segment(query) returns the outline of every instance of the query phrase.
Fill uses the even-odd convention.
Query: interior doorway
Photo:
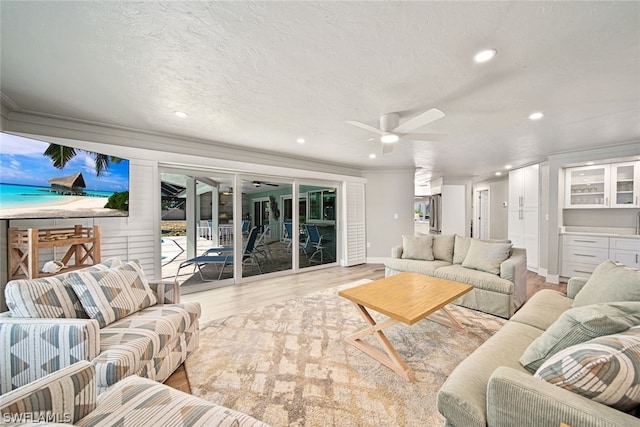
[[[490,192],[488,188],[475,189],[474,217],[475,219],[473,226],[474,227],[473,236],[482,239],[490,239]]]

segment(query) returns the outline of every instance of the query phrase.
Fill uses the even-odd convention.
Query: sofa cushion
[[[132,261],[121,266],[103,271],[81,271],[69,273],[68,280],[90,318],[96,319],[102,328],[117,320],[146,307],[156,304],[156,299],[148,284],[141,267],[137,263]]]
[[[565,349],[550,357],[536,372],[534,376],[588,398],[623,411],[628,411],[640,404],[640,327],[634,327],[623,333],[600,337]]]
[[[640,301],[640,270],[627,267],[622,265],[618,265],[612,261],[608,260],[598,266],[591,275],[587,282],[575,296],[573,306],[576,307],[599,303],[613,302],[618,301]]]
[[[414,272],[420,274],[432,275],[433,276],[436,269],[451,265],[448,262],[435,260],[433,261],[426,261],[395,258],[387,258],[384,262],[386,268],[400,272]]]
[[[403,246],[402,259],[411,259],[418,260],[433,261],[434,257],[432,249],[433,241],[433,236],[429,235],[413,236],[409,236],[403,235]]]
[[[522,372],[527,372],[518,362],[518,356],[522,353],[529,343],[541,334],[541,330],[522,324],[508,321],[504,326],[456,367],[446,380],[437,395],[437,405],[439,412],[448,420],[446,425],[470,427],[486,427],[488,423],[486,418],[487,404],[487,383],[493,372],[500,366],[507,366]]]
[[[455,235],[454,251],[453,260],[453,264],[462,264],[466,257],[472,240],[479,240],[469,237]],[[482,239],[482,241],[490,243],[511,243],[511,241],[507,239]]]
[[[500,264],[506,260],[510,255],[512,245],[509,243],[491,243],[475,239],[471,239],[470,245],[465,258],[462,264],[463,267],[478,270],[497,275],[500,273]]]
[[[565,312],[537,339],[530,344],[520,359],[520,363],[531,372],[535,372],[549,357],[566,348],[602,336],[621,332],[633,326],[640,325],[640,302],[621,302],[597,304],[569,309]]]
[[[5,297],[6,303],[13,317],[32,318],[84,318],[88,317],[77,296],[68,282],[66,281],[68,274],[61,274],[53,276],[33,279],[25,279],[13,280],[7,283],[5,289]],[[81,271],[103,271],[122,264],[119,258],[110,258],[104,262],[86,268]]]
[[[558,291],[547,289],[542,289],[534,294],[526,303],[526,304],[511,317],[511,321],[527,324],[543,331],[547,330],[566,310],[570,309],[573,300],[568,298]]]
[[[435,260],[439,260],[446,261],[449,263],[453,263],[454,248],[455,240],[455,235],[451,234],[452,235],[433,235],[433,253]]]
[[[514,283],[495,275],[481,271],[466,268],[459,265],[449,265],[438,268],[432,275],[440,278],[468,284],[474,286],[474,288],[505,294],[513,294],[514,290]]]

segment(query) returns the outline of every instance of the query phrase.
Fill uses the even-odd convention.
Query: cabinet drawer
[[[607,260],[609,256],[609,252],[608,248],[573,246],[564,245],[563,248],[563,261],[580,263],[592,265],[597,265]]]
[[[640,239],[622,238],[610,237],[610,249],[620,249],[625,250],[640,251]]]
[[[567,277],[581,277],[588,278],[593,272],[597,266],[587,265],[576,263],[567,262],[563,262],[562,267],[562,276]]]
[[[608,249],[609,245],[609,237],[590,236],[570,235],[563,235],[563,244],[568,245],[599,248],[604,248]]]

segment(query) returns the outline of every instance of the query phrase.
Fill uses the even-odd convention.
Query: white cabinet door
[[[639,253],[635,251],[624,250],[616,249],[610,249],[609,254],[609,258],[615,262],[624,264],[624,265],[637,268],[640,267],[639,258]]]
[[[640,268],[640,239],[634,238],[629,238],[611,237],[610,241],[609,258],[614,261],[632,267]]]
[[[522,169],[524,177],[523,182],[523,208],[538,208],[539,204],[539,165],[536,164]]]
[[[609,206],[610,190],[610,165],[597,165],[582,167],[570,168],[566,170],[565,207],[570,208],[600,208]]]
[[[517,169],[515,170],[509,171],[509,209],[517,209],[523,207],[524,203],[524,196],[523,192],[524,182],[524,169]]]
[[[611,188],[610,186],[611,199],[610,206],[620,208],[635,208],[640,206],[639,200],[640,192],[640,183],[638,178],[640,175],[640,162],[629,162],[625,163],[611,164]]]

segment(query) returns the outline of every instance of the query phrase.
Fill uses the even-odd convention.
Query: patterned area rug
[[[412,326],[401,324],[385,329],[385,333],[402,357],[415,372],[417,381],[410,383],[356,348],[345,343],[344,337],[364,328],[364,322],[350,302],[337,296],[337,290],[368,282],[364,280],[311,294],[215,321],[201,327],[200,347],[185,363],[193,395],[249,414],[273,426],[439,426],[443,420],[436,408],[437,392],[449,374],[461,361],[505,323],[504,319],[452,305],[451,310],[467,328],[463,332],[425,319]]]

